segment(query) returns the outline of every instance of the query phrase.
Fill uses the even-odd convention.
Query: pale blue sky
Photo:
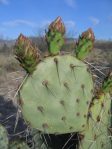
[[[66,26],[68,35],[71,36],[77,37],[80,33],[90,27],[94,30],[96,38],[99,39],[112,39],[112,0],[0,0],[0,36],[2,36],[5,38],[16,38],[21,32],[24,34],[29,36],[32,35],[42,34],[42,29],[44,32],[44,30],[48,24],[58,16],[61,16]]]

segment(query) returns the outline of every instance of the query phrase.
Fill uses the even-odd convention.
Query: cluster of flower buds
[[[31,73],[31,72],[30,70],[31,66],[33,71],[35,66],[36,68],[36,66],[39,61],[39,56],[40,58],[39,54],[39,50],[35,47],[37,46],[33,46],[32,42],[26,37],[24,35],[20,34],[20,35],[16,41],[15,48],[16,49],[15,53],[16,57],[19,61],[22,67],[29,73]]]

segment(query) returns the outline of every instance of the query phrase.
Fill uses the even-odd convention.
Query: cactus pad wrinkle
[[[1,125],[0,126],[0,149],[8,149],[8,141],[7,132],[5,128]]]
[[[69,55],[64,55],[62,56],[56,56],[47,58],[43,61],[39,63],[32,75],[29,76],[25,83],[20,92],[20,97],[22,101],[22,111],[23,115],[28,122],[35,128],[42,131],[42,132],[52,134],[57,133],[61,134],[65,133],[76,132],[84,130],[84,126],[86,125],[87,120],[86,118],[88,111],[89,104],[91,100],[93,95],[92,90],[93,92],[93,82],[91,74],[88,71],[87,65],[73,56]]]

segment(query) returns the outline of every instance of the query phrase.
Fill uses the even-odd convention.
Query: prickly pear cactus
[[[106,148],[104,147],[108,139],[108,145],[106,145],[107,149],[111,149],[111,142],[108,138],[109,134],[108,133],[111,123],[111,113],[110,115],[111,102],[109,93],[112,89],[112,79],[111,75],[106,78],[100,90],[94,96],[95,91],[92,73],[89,69],[89,67],[84,59],[87,57],[88,53],[92,50],[95,38],[94,37],[93,30],[89,29],[81,34],[78,41],[76,45],[76,55],[71,53],[67,54],[61,54],[60,50],[63,45],[64,41],[64,37],[65,29],[64,24],[59,16],[49,27],[45,37],[48,45],[49,56],[42,59],[39,54],[38,51],[36,52],[35,48],[32,48],[32,43],[25,37],[21,34],[17,39],[15,49],[16,47],[16,57],[19,61],[22,67],[26,70],[28,74],[19,92],[19,102],[23,115],[25,119],[32,127],[37,129],[43,133],[50,134],[64,134],[68,133],[79,132],[79,135],[83,136],[83,138],[79,144],[79,148],[83,148],[86,149],[90,147],[91,140],[95,143],[94,149]],[[90,143],[84,143],[89,140]],[[102,146],[102,139],[103,141],[104,142]]]
[[[7,132],[5,128],[0,124],[0,149],[8,149],[8,141]]]

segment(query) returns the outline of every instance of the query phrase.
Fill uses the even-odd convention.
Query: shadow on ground
[[[8,132],[8,135],[10,140],[19,136],[20,138],[24,136],[25,135],[25,131],[27,128],[27,126],[24,121],[21,117],[17,118],[17,115],[18,109],[16,108],[11,100],[7,100],[2,96],[0,94],[0,123],[3,124],[6,128]],[[16,127],[15,131],[14,132],[15,125]],[[18,118],[18,122],[17,120]],[[17,122],[17,126],[16,124]]]

